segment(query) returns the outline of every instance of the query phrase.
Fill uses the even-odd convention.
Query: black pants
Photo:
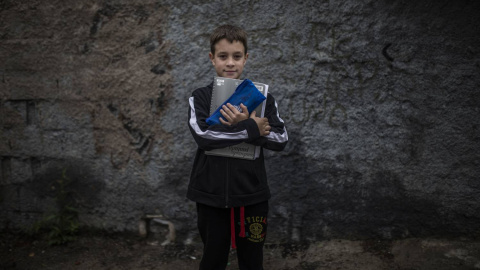
[[[228,262],[228,257],[231,245],[231,209],[227,208],[217,208],[197,203],[198,227],[204,246],[202,259],[200,265],[200,270],[225,270]],[[240,270],[263,270],[263,248],[266,236],[267,226],[268,201],[245,207],[245,213],[244,217],[245,223],[245,237],[239,237],[240,227],[240,208],[234,208],[235,238],[237,249],[237,257]]]

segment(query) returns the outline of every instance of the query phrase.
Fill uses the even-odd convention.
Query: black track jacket
[[[288,140],[287,132],[283,121],[278,114],[277,104],[272,95],[268,94],[266,102],[265,113],[271,127],[270,134],[262,137],[254,120],[249,118],[232,126],[228,126],[220,124],[210,126],[206,124],[206,120],[209,116],[213,82],[209,85],[195,90],[189,100],[188,124],[191,132],[198,146],[192,170],[187,194],[187,198],[197,202],[215,207],[225,208],[245,206],[265,201],[271,198],[267,180],[264,162],[263,148],[276,151],[283,150]],[[243,142],[263,146],[259,158],[251,160],[206,155],[205,151],[234,145]]]

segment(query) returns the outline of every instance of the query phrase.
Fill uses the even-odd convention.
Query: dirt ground
[[[480,269],[480,240],[454,239],[405,239],[393,241],[379,241],[375,240],[361,241],[355,241],[335,239],[306,244],[282,244],[266,243],[264,265],[266,270],[294,270],[339,269],[343,270],[360,269],[377,270],[381,269],[424,270]],[[168,270],[197,269],[202,253],[200,244],[185,245],[181,244],[173,244],[162,246],[154,239],[144,239],[131,235],[106,235],[99,233],[83,234],[74,242],[61,246],[49,246],[43,241],[30,239],[22,236],[2,233],[0,243],[0,269],[58,269],[64,270],[73,269],[77,270],[84,269],[151,269]],[[238,269],[236,260],[235,251],[231,251],[230,262],[226,269],[233,270]]]

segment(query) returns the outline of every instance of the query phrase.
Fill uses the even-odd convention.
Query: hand
[[[267,118],[264,118],[256,117],[256,113],[254,110],[250,116],[250,118],[252,118],[256,122],[259,129],[260,135],[263,136],[269,135],[271,128],[271,126],[270,126]]]
[[[227,121],[223,120],[220,116],[219,121],[224,125],[234,125],[241,121],[248,119],[249,115],[248,108],[242,104],[240,104],[240,108],[242,109],[242,113],[235,107],[229,103],[226,104],[221,107],[223,108],[219,111],[222,115]]]

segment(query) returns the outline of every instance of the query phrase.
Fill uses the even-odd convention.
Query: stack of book
[[[237,88],[243,81],[242,80],[220,77],[214,77],[212,97],[210,109],[210,116],[234,93]],[[208,155],[212,155],[245,159],[253,160],[259,157],[261,151],[260,146],[256,146],[246,143],[242,143],[224,148],[216,149],[204,152]],[[268,85],[263,83],[253,82],[256,88],[266,97],[268,93]],[[266,101],[265,99],[255,110],[257,116],[264,117]],[[241,104],[231,104],[238,107]]]

